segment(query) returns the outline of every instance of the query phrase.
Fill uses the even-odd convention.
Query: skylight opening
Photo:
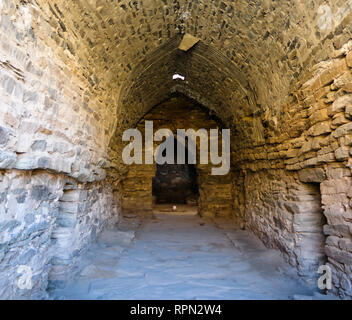
[[[174,74],[173,76],[173,80],[175,80],[179,79],[183,81],[185,80],[185,76],[183,76],[179,74]]]

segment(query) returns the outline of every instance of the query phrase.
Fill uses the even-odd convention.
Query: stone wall
[[[66,174],[84,182],[104,179],[106,174],[104,168],[107,164],[107,148],[109,133],[114,121],[102,99],[94,90],[87,79],[82,76],[83,69],[79,62],[80,58],[68,49],[69,45],[62,38],[58,37],[60,27],[47,17],[47,12],[30,2],[18,1],[1,1],[0,26],[0,147],[3,151],[0,155],[0,169],[15,169],[24,170],[47,169]]]
[[[198,177],[199,193],[200,194],[198,204],[199,212],[201,216],[213,218],[214,217],[232,217],[233,213],[232,179],[231,172],[229,174],[221,176],[211,175],[211,166],[206,166],[198,165],[197,168]]]
[[[323,233],[324,216],[322,212],[319,186],[301,183],[295,174],[289,173],[282,170],[267,170],[256,172],[246,171],[244,184],[245,196],[245,218],[247,227],[259,236],[267,246],[279,248],[289,262],[297,267],[301,275],[314,278],[320,265],[325,264],[325,256],[323,251],[325,240]]]
[[[287,254],[288,260],[297,265],[300,271],[304,269],[313,273],[315,263],[308,258],[315,255],[318,262],[322,253],[312,244],[321,242],[320,223],[324,220],[325,250],[326,258],[334,273],[334,291],[342,296],[351,296],[351,281],[350,260],[351,252],[348,245],[352,235],[349,229],[351,206],[350,200],[351,176],[351,112],[352,105],[350,83],[352,78],[351,67],[351,43],[349,42],[334,52],[333,58],[318,64],[298,82],[296,91],[292,92],[290,100],[284,106],[283,112],[272,126],[267,127],[265,134],[267,143],[260,147],[237,149],[233,154],[233,164],[241,169],[246,179],[244,193],[245,203],[237,201],[245,212],[246,224],[269,245],[275,246]],[[297,242],[304,232],[303,245]],[[320,215],[321,209],[325,216],[322,221]]]
[[[237,169],[239,168],[232,167],[232,191],[231,189],[233,203],[232,206],[232,216],[238,226],[244,228],[245,224],[245,207],[246,195],[244,187],[245,180],[245,176],[244,171]]]
[[[74,181],[68,179],[63,189],[63,194],[59,201],[58,216],[51,237],[52,240],[51,247],[53,257],[51,261],[52,267],[49,274],[49,289],[53,287],[57,288],[61,287],[76,275],[80,257],[96,239],[99,234],[105,229],[114,227],[118,221],[120,209],[119,193],[113,187],[113,183],[107,185],[106,183],[78,184]]]
[[[38,299],[45,298],[49,281],[57,286],[61,280],[66,280],[76,274],[74,268],[80,255],[104,228],[114,225],[118,221],[119,203],[115,201],[112,185],[96,184],[80,184],[73,180],[61,175],[54,174],[43,171],[0,171],[0,268],[1,272],[0,283],[0,299],[34,298]],[[22,289],[20,285],[26,270],[31,270],[31,283],[29,289]],[[21,266],[27,269],[21,272]]]
[[[52,233],[55,227],[57,217],[59,213],[59,201],[65,181],[63,176],[57,176],[43,172],[35,173],[14,171],[8,172],[0,171],[0,268],[1,272],[0,283],[0,298],[5,299],[24,298],[28,297],[37,298],[45,298],[49,275],[51,258],[50,250]],[[32,289],[26,290],[21,290],[18,284],[22,277],[20,266],[29,267],[32,273]]]
[[[208,130],[217,128],[222,129],[216,118],[211,116],[208,111],[198,103],[182,95],[177,94],[154,108],[141,120],[137,127],[144,136],[145,125],[145,121],[153,121],[154,127],[154,134],[159,129],[169,129],[176,135],[176,129],[192,129],[196,130],[204,128]],[[209,158],[209,165],[200,165],[198,158],[196,167],[199,192],[198,206],[200,215],[211,217],[219,216],[227,217],[231,216],[233,207],[232,196],[232,185],[231,174],[224,176],[212,176],[211,171],[212,165]],[[121,180],[122,202],[122,208],[125,213],[138,213],[148,215],[152,212],[153,201],[152,188],[152,181],[156,174],[156,164],[151,165],[133,165],[125,167],[126,172],[124,176]],[[219,134],[219,147],[221,155],[221,137]],[[197,154],[199,157],[199,138],[197,144]],[[159,144],[158,143],[154,142],[154,152]],[[145,151],[143,143],[143,155]]]
[[[112,185],[107,186],[102,183],[94,184],[80,184],[73,180],[61,175],[54,174],[43,171],[15,171],[0,171],[0,269],[1,273],[0,282],[0,299],[32,298],[39,299],[48,297],[46,292],[49,281],[57,286],[59,282],[75,275],[74,268],[80,255],[104,228],[114,225],[118,221],[119,203],[115,201]],[[20,285],[27,275],[26,270],[30,270],[30,287],[23,289]],[[20,270],[24,266],[25,270]]]
[[[56,284],[69,276],[74,276],[75,261],[100,231],[118,220],[120,196],[115,182],[106,179],[108,143],[115,123],[105,92],[87,74],[88,58],[84,56],[78,33],[73,40],[66,31],[71,27],[60,20],[60,9],[54,4],[26,1],[5,1],[0,1],[0,192],[0,238],[0,298],[45,298],[48,281]],[[24,265],[33,272],[31,289],[21,290],[18,285],[21,277],[18,267]],[[70,194],[68,188],[75,189]],[[110,98],[109,102],[113,104],[114,100]]]
[[[124,176],[121,182],[122,202],[122,206],[123,214],[127,215],[131,214],[134,215],[138,214],[144,216],[151,216],[152,214],[153,203],[152,186],[152,180],[155,175],[156,170],[155,165],[132,165],[128,167],[128,171]]]
[[[61,281],[64,274],[74,268],[74,258],[119,211],[119,198],[126,210],[151,212],[153,166],[126,168],[121,161],[121,131],[142,123],[141,119],[157,120],[159,127],[169,126],[171,118],[173,128],[217,128],[219,118],[223,126],[232,130],[232,173],[222,179],[209,176],[208,168],[198,167],[201,211],[206,215],[232,215],[239,224],[246,225],[268,245],[280,249],[291,263],[296,265],[302,275],[311,274],[325,258],[333,269],[334,292],[344,296],[352,296],[351,202],[352,134],[352,73],[351,13],[346,1],[325,0],[292,2],[261,0],[249,1],[194,1],[174,0],[152,1],[58,0],[54,3],[46,1],[0,0],[0,213],[1,229],[0,264],[5,297],[42,296],[50,275],[51,281]],[[155,114],[152,109],[175,92],[182,93],[207,107],[206,118],[194,108],[179,109],[167,104]],[[35,272],[33,292],[20,292],[15,284],[19,276],[14,265],[27,262]],[[197,45],[187,52],[182,52],[177,48],[185,32],[201,39]],[[323,28],[319,11],[320,5],[329,5],[333,18],[331,26]],[[186,80],[172,80],[173,73],[182,73]],[[74,179],[74,191],[68,189],[68,179]],[[47,251],[49,247],[56,248],[56,257]],[[325,257],[320,251],[325,241]],[[71,232],[74,237],[67,239],[66,235]]]

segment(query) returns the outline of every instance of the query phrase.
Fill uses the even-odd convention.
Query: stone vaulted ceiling
[[[256,127],[257,141],[262,139],[262,120],[271,118],[280,113],[280,107],[289,95],[290,88],[304,77],[303,70],[321,60],[338,45],[336,38],[333,42],[330,31],[319,30],[319,6],[327,2],[334,8],[343,6],[343,1],[281,1],[261,0],[215,1],[155,0],[134,1],[116,0],[93,0],[57,1],[50,4],[46,1],[37,0],[38,4],[46,13],[50,24],[57,24],[58,33],[52,36],[78,58],[82,66],[83,76],[87,78],[94,91],[102,93],[116,119],[117,134],[124,128],[135,125],[142,116],[155,105],[166,99],[171,92],[179,91],[197,100],[215,112],[227,125],[235,127],[242,133],[248,131],[247,125]],[[177,48],[185,32],[199,38],[200,42],[188,52],[181,52]],[[180,73],[186,77],[186,81],[172,80],[173,73]],[[349,23],[348,16],[342,23]]]
[[[198,214],[206,218],[233,219],[235,228],[245,228],[258,236],[268,247],[279,249],[285,258],[303,276],[316,276],[319,265],[327,264],[332,270],[333,293],[343,298],[352,296],[351,260],[352,256],[352,0],[235,0],[193,1],[177,0],[0,0],[0,271],[0,296],[11,299],[28,297],[45,298],[51,285],[63,285],[74,273],[79,252],[84,252],[104,228],[115,225],[126,217],[134,219],[137,213],[150,218],[153,213],[152,179],[156,173],[154,164],[128,166],[122,159],[122,130],[133,127],[143,128],[143,119],[155,121],[155,130],[162,126],[173,129],[204,126],[231,129],[230,172],[225,176],[212,176],[209,165],[197,166],[199,193]],[[27,292],[14,284],[19,279],[18,266],[24,263],[30,267],[36,280],[33,288]],[[178,49],[185,36],[200,39],[188,52]],[[172,79],[176,72],[186,79]],[[316,292],[316,279],[312,283]]]

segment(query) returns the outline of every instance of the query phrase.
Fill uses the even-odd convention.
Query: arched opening
[[[333,294],[352,298],[352,239],[351,235],[352,187],[352,13],[341,1],[323,0],[306,1],[296,5],[291,1],[162,1],[161,5],[156,1],[56,0],[54,4],[47,1],[0,1],[0,243],[0,298],[46,297],[46,288],[59,287],[77,272],[80,259],[107,228],[127,221],[134,226],[144,219],[141,229],[145,236],[138,252],[144,254],[147,246],[152,263],[132,254],[127,266],[140,262],[138,283],[165,284],[165,279],[178,280],[182,290],[191,265],[198,285],[199,270],[203,270],[205,294],[193,295],[194,287],[190,286],[190,298],[207,298],[211,290],[206,278],[224,270],[217,288],[237,289],[242,277],[255,281],[241,287],[240,294],[231,292],[221,298],[242,298],[248,288],[261,284],[263,292],[269,287],[263,278],[247,273],[254,261],[260,275],[266,268],[264,261],[275,261],[263,248],[263,259],[251,260],[246,268],[235,264],[250,252],[240,239],[251,239],[250,230],[269,248],[274,248],[305,277],[318,277],[318,267],[330,267]],[[165,128],[174,134],[179,129],[227,129],[231,134],[230,166],[227,176],[211,175],[212,164],[184,165],[180,164],[158,165],[151,161],[129,165],[122,160],[123,132],[137,127],[143,135],[145,121],[154,121],[154,131]],[[183,219],[180,213],[167,212],[159,219],[153,211],[153,196],[157,203],[166,203],[172,211],[174,204],[197,203],[197,215]],[[100,289],[112,283],[105,272],[97,271],[104,279],[95,292],[101,297],[116,297],[115,293],[125,293],[114,270],[110,270],[116,285],[113,292],[101,294]],[[213,254],[184,265],[186,272],[169,269],[172,258],[190,259],[201,251]],[[25,276],[17,270],[25,266],[33,278],[33,285],[24,290],[15,284]],[[279,292],[274,285],[275,297],[292,297],[292,292]],[[113,236],[130,239],[134,237],[118,230]],[[255,243],[252,253],[256,256],[261,244]],[[149,270],[149,266],[160,266],[160,261],[166,261],[162,268]],[[106,267],[106,261],[98,261],[97,269]],[[309,289],[317,290],[315,278]],[[237,247],[236,257],[227,261]],[[202,269],[213,263],[214,270]],[[178,267],[180,260],[174,259],[174,268]],[[226,254],[217,256],[223,246]],[[271,273],[274,284],[278,273]],[[97,284],[88,283],[89,291]],[[231,275],[235,285],[229,286]],[[185,258],[184,251],[193,253]],[[155,280],[156,274],[165,276]]]
[[[151,216],[153,211],[153,204],[173,204],[187,204],[196,208],[192,208],[202,216],[217,217],[223,217],[232,215],[233,203],[231,173],[223,176],[212,175],[212,169],[215,167],[210,160],[210,149],[208,149],[208,164],[200,164],[200,146],[201,140],[197,136],[195,150],[189,147],[189,140],[177,139],[177,129],[198,131],[203,130],[209,135],[211,130],[219,130],[222,126],[219,120],[208,110],[196,101],[181,94],[174,94],[153,108],[139,121],[137,128],[141,133],[145,132],[145,122],[153,122],[154,133],[166,129],[172,134],[174,153],[173,157],[176,163],[177,153],[177,145],[185,143],[182,147],[185,151],[185,164],[152,164],[133,165],[126,168],[127,173],[122,182],[122,210],[125,215],[139,213],[143,216]],[[187,165],[189,157],[196,159],[196,165]],[[154,151],[156,151],[161,142],[154,142]],[[210,145],[210,139],[207,144]]]
[[[198,205],[199,190],[197,178],[197,172],[196,165],[192,164],[189,164],[189,153],[188,148],[185,148],[180,141],[172,137],[174,141],[174,164],[156,164],[156,173],[153,179],[152,192],[155,205],[156,204],[179,204]],[[185,164],[177,164],[177,154],[178,146],[184,147],[186,159]]]

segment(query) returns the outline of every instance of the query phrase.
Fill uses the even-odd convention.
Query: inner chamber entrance
[[[178,141],[174,138],[174,144],[175,148],[174,153],[174,164],[170,164],[156,165],[156,174],[153,180],[152,191],[155,203],[158,204],[184,204],[197,205],[199,194],[196,165],[188,164],[188,149],[185,147],[186,160],[186,164],[177,164],[177,147]]]

